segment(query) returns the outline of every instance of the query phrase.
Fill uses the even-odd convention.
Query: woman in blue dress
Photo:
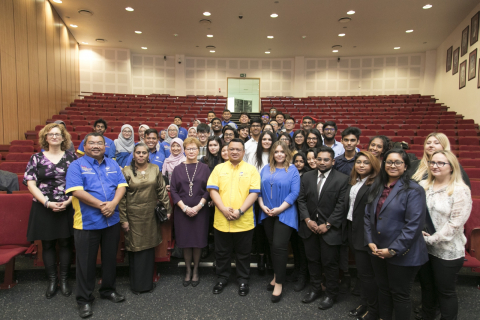
[[[300,177],[297,169],[291,162],[292,158],[290,150],[283,141],[278,141],[273,144],[270,152],[269,163],[261,171],[261,194],[258,199],[261,212],[260,218],[263,224],[270,246],[274,272],[274,278],[267,287],[267,291],[273,291],[271,301],[275,303],[281,300],[282,292],[282,286],[285,281],[288,255],[288,243],[293,230],[298,230],[298,218],[297,209],[295,205],[300,189]]]
[[[132,153],[135,145],[134,141],[133,128],[130,124],[123,125],[119,134],[118,139],[115,139],[114,141],[116,153],[115,155],[115,159],[121,168],[125,167],[127,165],[126,161]]]

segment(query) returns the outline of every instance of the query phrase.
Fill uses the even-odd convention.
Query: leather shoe
[[[364,315],[356,318],[356,320],[378,320],[378,316],[376,316],[371,313],[367,311]]]
[[[306,277],[304,276],[299,276],[297,282],[294,286],[294,290],[295,292],[299,292],[303,290],[305,287],[307,283]]]
[[[302,302],[305,303],[310,303],[314,301],[320,297],[321,297],[322,294],[323,293],[312,290],[311,290],[303,297]]]
[[[281,294],[277,296],[278,295],[274,295],[272,294],[271,298],[271,302],[273,303],[277,303],[281,300],[283,292],[283,290]]]
[[[367,306],[365,305],[359,305],[358,307],[354,309],[349,311],[349,316],[356,317],[360,317],[366,313],[367,311]]]
[[[238,294],[241,296],[246,296],[249,292],[249,285],[244,283],[243,283],[239,285]]]
[[[320,301],[319,306],[318,308],[322,310],[326,310],[330,308],[334,305],[335,299],[331,297],[325,295]]]
[[[269,291],[273,291],[275,286],[276,285],[272,285],[269,283],[266,288],[268,292]]]
[[[123,301],[125,300],[125,296],[122,295],[116,292],[113,292],[106,296],[101,296],[102,299],[107,299],[114,303],[124,302]]]
[[[92,306],[90,303],[87,303],[87,304],[79,306],[79,315],[81,318],[85,318],[89,317],[93,315]]]
[[[224,289],[227,285],[227,283],[218,282],[213,288],[213,292],[214,294],[218,294],[222,293]]]

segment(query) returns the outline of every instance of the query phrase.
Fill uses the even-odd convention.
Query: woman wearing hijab
[[[160,144],[160,148],[163,152],[166,158],[170,157],[171,151],[171,143],[173,139],[178,138],[179,128],[175,124],[171,124],[167,129],[167,132],[165,140]]]
[[[197,128],[195,127],[191,127],[188,129],[188,133],[187,137],[190,137],[197,138]]]
[[[128,158],[133,151],[134,147],[134,142],[133,127],[128,124],[123,125],[119,134],[118,139],[115,139],[114,141],[116,152],[115,158],[120,167],[122,168],[126,166],[126,162]]]
[[[159,139],[159,143],[161,143],[165,140],[166,136],[166,130],[161,130],[160,133]]]
[[[171,153],[168,158],[165,159],[162,170],[162,174],[170,181],[171,176],[175,167],[186,160],[184,153],[183,142],[180,138],[177,137],[171,140],[171,144],[169,145]],[[170,190],[170,186],[168,184],[167,189]]]
[[[149,129],[149,126],[145,124],[141,124],[139,127],[138,131],[139,137],[139,142],[141,142],[145,143],[144,139],[144,135],[145,131]]]

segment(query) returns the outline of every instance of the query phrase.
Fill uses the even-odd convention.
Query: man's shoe
[[[349,311],[349,316],[354,317],[359,317],[363,315],[367,312],[367,306],[365,305],[359,305],[358,307],[354,309]]]
[[[335,299],[331,297],[325,295],[320,301],[319,306],[318,308],[322,310],[326,310],[330,308],[334,305]]]
[[[321,291],[319,292],[312,290],[311,290],[303,297],[302,302],[307,304],[312,302],[321,297],[322,293]]]
[[[376,316],[371,313],[367,311],[364,315],[356,318],[356,320],[378,320],[378,316]]]
[[[302,291],[305,287],[307,283],[306,277],[304,276],[299,276],[297,281],[295,285],[294,286],[294,291],[297,292],[298,292]]]
[[[214,294],[218,294],[222,293],[224,289],[227,285],[227,283],[218,282],[213,288],[213,292]]]
[[[79,315],[81,318],[85,318],[89,317],[93,315],[92,306],[90,303],[87,303],[87,304],[79,306]]]
[[[246,296],[249,292],[249,285],[244,283],[243,283],[239,285],[238,294],[241,296]]]
[[[116,292],[113,292],[106,296],[101,296],[102,299],[107,299],[114,303],[124,302],[123,301],[125,300],[125,296],[122,295]]]

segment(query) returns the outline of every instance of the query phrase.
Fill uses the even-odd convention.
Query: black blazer
[[[299,229],[299,236],[305,239],[309,238],[313,233],[307,226],[305,222],[306,217],[320,224],[328,222],[332,225],[329,231],[322,235],[323,239],[330,245],[342,245],[342,236],[343,224],[345,220],[344,202],[349,178],[348,176],[332,168],[322,188],[319,198],[317,194],[317,184],[318,170],[313,170],[303,174],[301,181],[301,186],[299,196],[297,200],[300,218]]]
[[[368,244],[365,243],[364,238],[364,223],[365,207],[367,204],[367,202],[370,186],[364,184],[359,190],[355,199],[354,208],[352,216],[352,238],[350,239],[351,245],[355,250],[368,251]],[[344,240],[347,240],[348,234],[348,230],[347,225],[348,221],[347,218],[350,207],[350,191],[353,186],[349,185],[348,186],[345,196],[345,201],[344,205],[345,209]]]

